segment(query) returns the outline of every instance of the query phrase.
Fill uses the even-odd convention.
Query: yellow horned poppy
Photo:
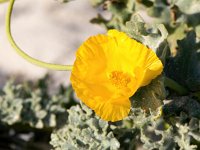
[[[108,121],[117,121],[121,120],[127,116],[131,108],[131,104],[129,99],[137,90],[137,89],[150,83],[152,79],[156,77],[161,73],[163,69],[163,65],[159,59],[153,51],[142,44],[134,40],[129,37],[124,33],[116,30],[109,30],[106,36],[101,34],[91,37],[83,43],[77,51],[76,55],[76,59],[72,70],[71,79],[72,85],[77,95],[81,100],[85,104],[90,108],[94,110],[97,115],[102,119]]]

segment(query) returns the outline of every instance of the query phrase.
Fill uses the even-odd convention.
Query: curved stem
[[[0,3],[4,3],[10,1],[8,0],[0,0]]]
[[[20,48],[16,43],[11,33],[11,17],[13,8],[15,1],[16,0],[10,0],[10,3],[8,7],[6,18],[6,33],[9,41],[12,46],[18,54],[26,60],[33,64],[41,67],[50,69],[55,70],[68,71],[72,70],[73,66],[71,65],[63,65],[47,63],[39,60],[32,57],[27,54],[22,50]]]
[[[178,94],[183,95],[187,95],[188,94],[188,90],[173,80],[165,76],[164,79],[164,83],[166,87],[168,87],[173,90],[177,92]]]

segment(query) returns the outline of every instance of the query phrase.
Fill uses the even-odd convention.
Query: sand
[[[89,0],[75,0],[66,4],[62,4],[57,1],[53,0],[17,0],[14,8],[14,12],[12,20],[12,32],[15,39],[19,46],[31,56],[47,62],[62,64],[73,64],[75,57],[75,52],[82,42],[92,35],[99,33],[104,33],[105,31],[102,27],[89,23],[89,20],[97,15],[97,9],[92,8]],[[53,77],[55,83],[54,85],[62,83],[67,85],[69,81],[70,72],[60,71],[53,71],[35,66],[26,61],[19,56],[15,52],[8,42],[5,32],[5,16],[8,4],[6,3],[0,5],[0,77],[0,87],[4,84],[8,76],[10,77],[14,76],[23,81],[29,80],[35,80],[42,77],[47,73],[50,73]]]

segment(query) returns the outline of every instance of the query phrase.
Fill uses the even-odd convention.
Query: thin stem
[[[188,94],[188,90],[181,85],[179,84],[175,81],[167,77],[164,77],[164,82],[165,86],[170,88],[171,89],[175,91],[179,94],[182,95],[184,95]]]
[[[12,46],[18,54],[26,60],[35,65],[45,68],[51,69],[53,70],[68,71],[72,70],[73,66],[71,65],[63,65],[47,63],[39,60],[32,57],[27,54],[22,50],[20,48],[16,43],[11,33],[11,17],[15,0],[10,0],[10,1],[7,12],[6,19],[6,33],[9,41]]]
[[[8,0],[0,0],[0,3],[4,3],[10,1]]]

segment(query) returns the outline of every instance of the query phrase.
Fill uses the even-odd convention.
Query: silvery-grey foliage
[[[33,90],[30,88],[34,88],[22,84],[14,85],[12,81],[8,81],[0,95],[0,122],[11,125],[21,122],[29,125],[36,128],[53,127],[59,126],[58,123],[61,125],[61,123],[64,124],[67,118],[67,113],[66,108],[62,105],[67,105],[69,103],[71,90],[69,87],[68,91],[62,95],[53,95],[51,98],[48,94],[45,88],[40,88]],[[41,82],[43,82],[42,79]]]
[[[83,150],[88,149],[92,150],[94,149],[101,150],[105,149],[116,150],[119,148],[120,144],[116,138],[114,136],[112,132],[109,128],[109,123],[102,120],[101,120],[97,117],[96,117],[92,111],[84,105],[82,104],[81,106],[77,105],[78,106],[72,106],[68,111],[69,115],[68,117],[68,121],[66,125],[60,129],[56,130],[51,136],[51,142],[50,142],[53,146],[55,150],[76,150],[80,149]]]

